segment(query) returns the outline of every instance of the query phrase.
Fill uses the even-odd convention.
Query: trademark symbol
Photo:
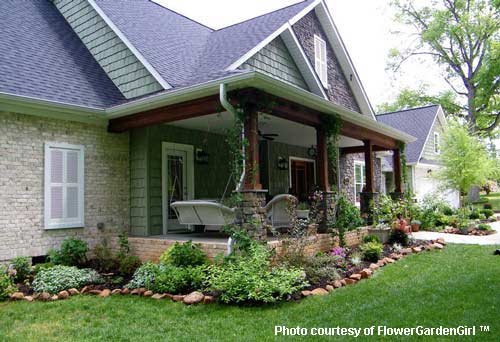
[[[489,326],[480,326],[480,331],[483,332],[489,332],[490,328]]]

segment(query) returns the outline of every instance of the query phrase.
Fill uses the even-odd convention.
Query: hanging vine
[[[328,159],[330,164],[331,174],[330,172],[332,190],[336,190],[336,186],[338,178],[338,141],[340,136],[340,132],[342,127],[342,122],[341,118],[337,115],[324,115],[322,118],[323,126],[325,131],[327,143],[327,147]]]

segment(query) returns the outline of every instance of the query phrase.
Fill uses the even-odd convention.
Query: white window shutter
[[[84,227],[84,147],[79,145],[74,145],[55,143],[46,143],[45,148],[45,201],[44,205],[45,223],[45,229]]]
[[[314,41],[315,57],[314,55],[315,63],[315,70],[318,76],[324,87],[327,87],[327,77],[328,79],[327,70],[327,64],[328,66],[327,60],[326,43],[323,39],[316,35],[314,35]]]

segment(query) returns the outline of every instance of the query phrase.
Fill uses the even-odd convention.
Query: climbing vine
[[[406,154],[406,146],[404,142],[399,142],[399,146],[398,147],[400,151],[400,157],[402,173],[402,180],[405,187],[405,190],[409,190],[408,175],[407,163]]]
[[[335,190],[337,182],[338,176],[338,141],[342,125],[342,119],[337,115],[324,115],[322,118],[323,126],[325,131],[327,142],[327,147],[328,159],[330,163],[331,167],[331,182],[332,190]]]

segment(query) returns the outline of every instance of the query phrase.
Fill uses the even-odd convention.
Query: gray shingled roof
[[[125,99],[95,60],[55,7],[48,1],[5,1],[0,1],[0,92],[89,107],[102,108],[111,106]]]
[[[127,101],[117,89],[50,1],[5,1],[0,1],[0,44],[2,51],[0,58],[0,92],[33,97],[72,104],[100,108],[106,108]],[[173,88],[189,86],[241,72],[224,70],[267,37],[313,1],[307,0],[219,30],[213,30],[149,0],[120,1],[96,0],[98,5],[134,46]]]
[[[168,83],[175,87],[186,86],[214,79],[226,74],[225,69],[267,37],[313,1],[307,0],[219,30],[213,30],[149,0],[136,0],[132,2],[127,2],[126,7],[121,1],[97,1],[98,5],[119,29]]]
[[[406,157],[408,163],[417,163],[427,137],[437,114],[439,106],[436,105],[429,106],[404,110],[390,113],[380,114],[376,116],[377,121],[385,124],[409,134],[417,138],[416,142],[409,143],[406,148]]]

